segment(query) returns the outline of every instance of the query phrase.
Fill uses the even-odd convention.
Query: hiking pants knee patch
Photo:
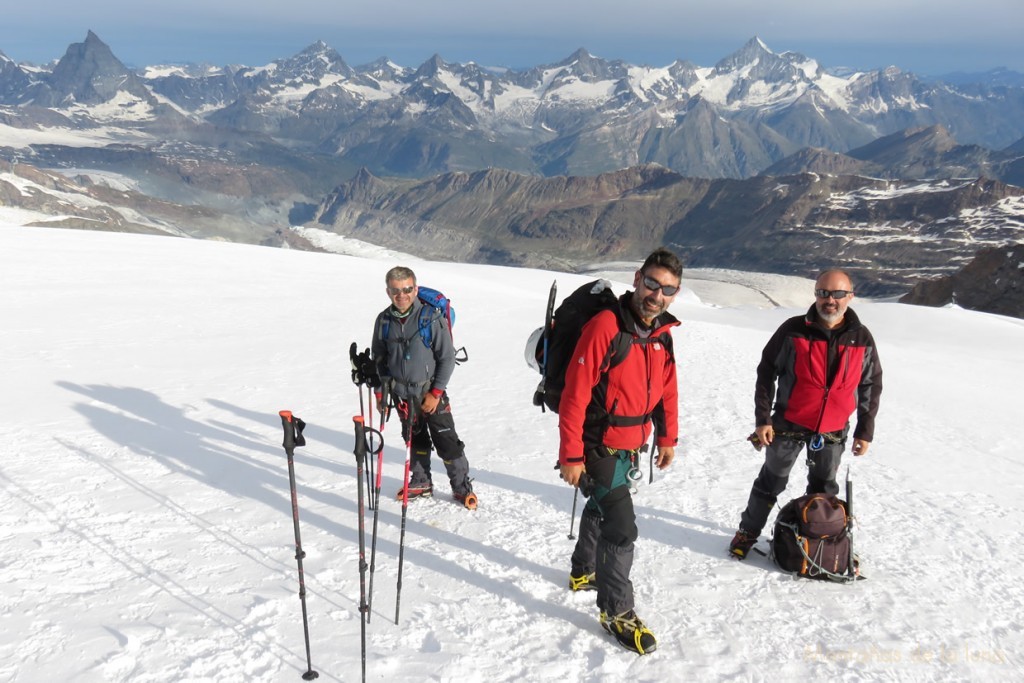
[[[628,488],[619,486],[607,493],[599,502],[603,514],[601,524],[601,537],[609,544],[620,547],[632,545],[638,539],[638,529],[636,525],[632,499]]]

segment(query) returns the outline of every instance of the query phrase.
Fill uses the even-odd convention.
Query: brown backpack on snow
[[[846,503],[834,495],[818,493],[803,496],[790,501],[780,511],[775,522],[771,546],[773,559],[781,569],[801,577],[823,579],[844,582],[857,580],[858,574],[857,562],[852,552],[852,543]]]

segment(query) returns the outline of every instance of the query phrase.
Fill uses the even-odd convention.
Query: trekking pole
[[[307,671],[301,676],[305,680],[312,680],[318,678],[319,674],[311,668],[311,658],[303,565],[302,561],[305,555],[301,545],[295,475],[294,470],[294,450],[296,446],[305,446],[305,440],[302,434],[305,424],[302,420],[294,416],[290,411],[283,410],[279,412],[284,432],[283,446],[286,452],[288,468],[296,553],[295,557],[297,561],[299,585],[299,594],[302,610],[303,625],[307,663]]]
[[[383,461],[383,452],[384,442],[382,433],[385,423],[384,413],[382,411],[380,419],[380,426],[379,430],[368,429],[367,447],[372,459],[372,455],[377,455],[377,465],[375,485],[370,494],[372,501],[372,507],[374,511],[373,526],[371,537],[370,575],[367,602],[366,622],[369,623],[372,612],[373,579],[375,570],[375,558],[378,526],[380,497]],[[375,432],[379,439],[379,444],[375,447],[372,443],[372,437]]]
[[[362,388],[364,384],[367,388],[367,404],[373,405],[372,391],[374,387],[379,386],[380,382],[368,348],[362,353],[357,352],[358,348],[356,342],[352,342],[350,346],[351,376],[353,383],[357,385],[360,407],[360,415],[365,421],[367,414],[363,398]],[[367,490],[371,490],[371,483],[373,479],[373,463],[371,458],[366,469],[366,484]]]
[[[649,446],[650,450],[649,473],[649,484],[653,484],[654,479],[656,440],[657,428],[655,427],[652,431],[652,438]]]
[[[582,477],[586,476],[585,473],[581,476],[581,480],[577,484],[574,491],[573,505],[570,520],[570,528],[568,536],[568,539],[573,540],[576,538],[574,531],[575,517],[580,487],[582,484]],[[553,469],[560,470],[560,463],[557,461]]]
[[[371,449],[369,441],[372,439],[372,415],[374,402],[373,395],[373,389],[368,384],[367,389],[367,401],[368,409],[364,421],[366,436],[368,441],[367,445],[370,457],[367,458],[366,481],[368,496],[368,505],[370,509],[375,509],[375,501],[372,495],[373,487],[372,485],[375,480],[375,472],[373,456],[377,453]],[[364,415],[361,401],[361,415]]]
[[[364,444],[370,457],[367,462],[366,475],[366,486],[369,493],[369,507],[374,510],[373,528],[371,540],[370,575],[366,604],[365,622],[369,623],[372,612],[373,579],[375,571],[375,560],[383,461],[383,450],[384,442],[382,433],[389,411],[385,406],[381,411],[379,431],[366,424],[367,412],[371,413],[369,423],[372,425],[372,413],[374,405],[378,403],[374,398],[375,390],[380,390],[382,396],[390,396],[389,387],[382,387],[382,382],[369,348],[357,353],[357,346],[354,341],[350,347],[350,358],[352,366],[352,381],[358,386],[360,402],[360,415],[364,422]],[[367,403],[363,403],[362,385],[367,387]],[[374,474],[373,454],[377,456],[376,473]],[[380,441],[374,447],[373,440],[374,434]]]
[[[363,416],[353,417],[355,439],[354,450],[357,466],[358,535],[359,547],[360,601],[359,607],[361,626],[361,649],[362,681],[366,681],[366,627],[369,609],[367,599],[366,586],[365,529],[363,472],[367,451],[366,436],[364,432]]]
[[[847,572],[849,577],[855,577],[857,570],[854,555],[853,516],[853,482],[850,475],[850,467],[848,464],[847,468],[845,486],[846,492],[847,532],[850,544]]]
[[[573,532],[574,527],[577,504],[579,493],[579,487],[577,486],[574,493],[573,503],[570,521],[570,528],[568,536],[568,539],[572,540],[576,538]]]
[[[404,558],[404,544],[407,516],[409,480],[410,475],[412,423],[411,407],[407,401],[403,400],[398,405],[399,412],[402,419],[406,450],[402,495],[402,507],[399,556],[397,579],[396,596],[395,625],[399,624],[400,600],[402,581],[402,574]]]

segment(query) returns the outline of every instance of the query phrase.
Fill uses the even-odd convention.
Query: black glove
[[[381,387],[381,382],[376,365],[371,357],[369,347],[362,352],[356,353],[357,346],[354,341],[350,347],[350,358],[352,366],[352,382],[360,386],[364,384],[375,389]]]

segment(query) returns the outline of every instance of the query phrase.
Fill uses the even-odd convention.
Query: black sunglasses
[[[815,289],[814,293],[816,297],[824,299],[831,298],[838,300],[845,298],[849,295],[853,294],[853,292],[848,290],[841,290]]]
[[[390,295],[395,296],[401,293],[404,294],[411,294],[416,288],[416,286],[408,286],[402,288],[392,287],[388,287],[387,290]]]
[[[652,291],[656,291],[661,290],[665,296],[674,296],[679,291],[680,287],[678,286],[665,285],[648,276],[644,275],[642,278],[642,282],[646,288]]]

